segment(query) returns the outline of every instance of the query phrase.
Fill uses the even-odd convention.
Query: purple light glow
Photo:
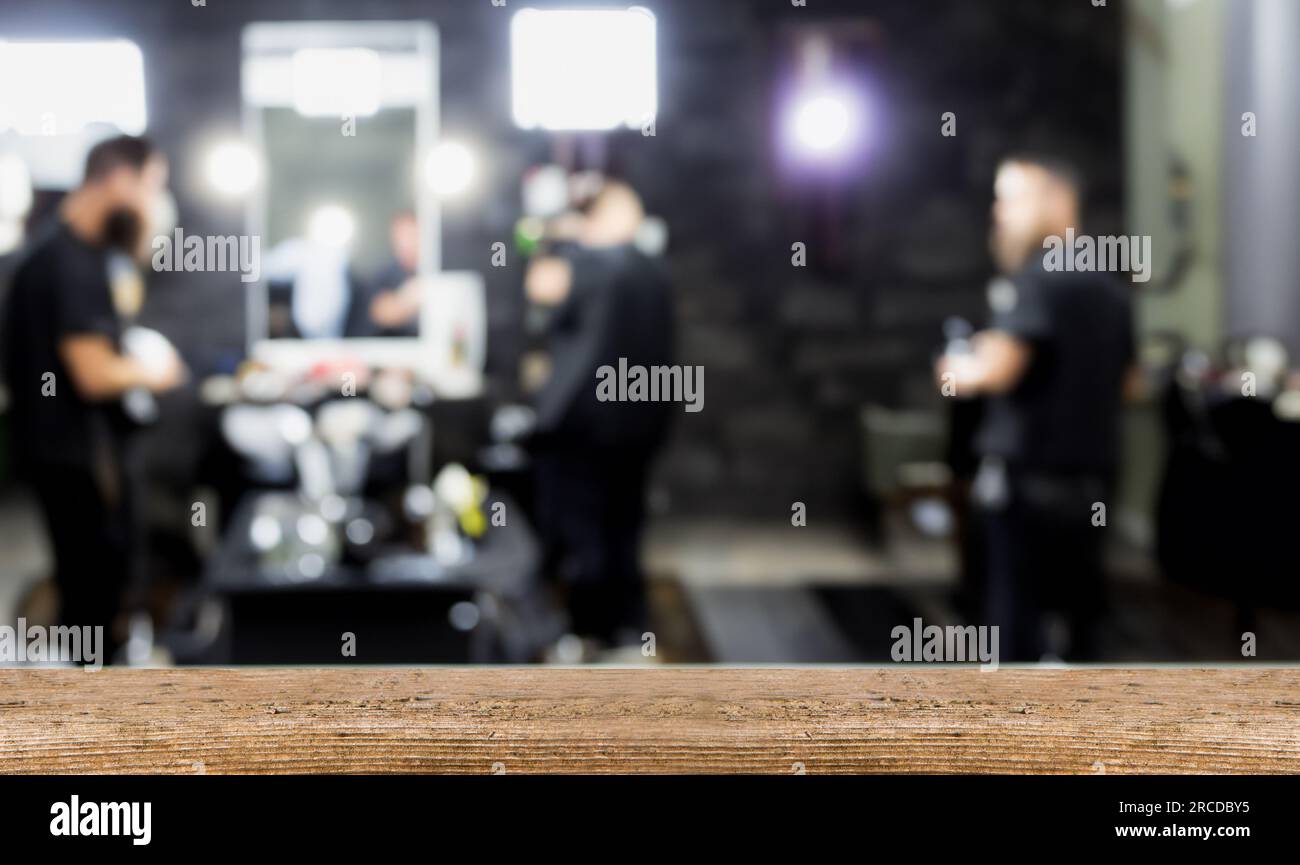
[[[830,173],[843,174],[864,161],[870,146],[872,118],[865,89],[843,80],[822,80],[793,86],[786,93],[780,104],[778,135],[782,162],[798,173]]]

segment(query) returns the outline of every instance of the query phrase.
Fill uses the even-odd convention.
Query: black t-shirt
[[[597,372],[603,365],[617,369],[621,358],[629,366],[662,366],[672,363],[673,325],[669,281],[661,265],[629,245],[604,249],[573,248],[565,254],[572,267],[573,277],[570,293],[551,321],[548,343],[552,361],[552,376],[538,397],[538,426],[540,433],[557,437],[571,446],[652,450],[662,442],[673,406],[663,402],[599,401],[597,394]]]
[[[1030,470],[1109,475],[1117,465],[1119,449],[1119,425],[1124,375],[1136,357],[1130,289],[1105,274],[1046,272],[1036,257],[1032,265],[1012,278],[995,281],[990,288],[991,327],[1033,344],[1033,358],[1025,377],[1011,393],[990,397],[975,445],[982,455],[1002,457],[1008,464]]]
[[[366,284],[356,280],[353,289],[352,302],[347,324],[346,336],[352,337],[373,336],[415,338],[419,336],[419,316],[406,323],[390,328],[382,328],[375,324],[370,316],[370,306],[374,299],[381,294],[399,289],[416,274],[406,270],[398,261],[393,260],[378,274]]]
[[[35,237],[12,272],[2,322],[3,368],[11,400],[12,429],[17,468],[22,471],[33,463],[56,463],[90,468],[106,446],[112,449],[114,423],[109,405],[89,403],[79,395],[57,349],[60,341],[69,336],[95,334],[107,337],[118,348],[121,326],[114,310],[108,276],[108,252],[78,239],[63,222],[57,222]]]

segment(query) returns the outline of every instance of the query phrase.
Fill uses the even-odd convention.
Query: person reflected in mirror
[[[303,235],[289,238],[273,247],[262,258],[262,269],[267,285],[267,336],[272,339],[332,340],[375,336],[368,310],[370,293],[352,265],[352,253],[349,240],[309,231]]]
[[[376,335],[413,338],[419,336],[419,323],[424,287],[417,277],[421,242],[417,216],[409,210],[397,213],[390,222],[389,233],[392,260],[385,269],[372,280],[372,294],[368,306],[370,319]]]

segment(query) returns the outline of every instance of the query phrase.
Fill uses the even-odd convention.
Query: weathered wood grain
[[[0,773],[275,773],[789,772],[1063,773],[1205,772],[1300,773],[1300,671],[1087,670],[982,672],[950,669],[529,669],[331,670],[0,671]]]

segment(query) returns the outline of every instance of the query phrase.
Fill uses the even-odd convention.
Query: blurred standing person
[[[1118,469],[1120,410],[1136,357],[1130,290],[1105,273],[1047,271],[1043,243],[1079,226],[1082,193],[1079,175],[1068,165],[1049,156],[1027,155],[1006,159],[997,172],[991,246],[1001,276],[990,285],[991,327],[975,336],[970,354],[940,358],[935,374],[959,396],[986,396],[986,407],[974,443],[981,460],[972,491],[985,533],[987,563],[984,605],[987,624],[1000,626],[1001,658],[1007,661],[1036,661],[1046,652],[1043,613],[1048,606],[1061,608],[1070,624],[1069,658],[1082,660],[1094,656],[1095,628],[1103,608],[1102,529],[1093,525],[1094,504],[1109,502]]]
[[[146,254],[151,214],[166,185],[167,162],[148,140],[123,135],[99,143],[88,152],[83,183],[64,198],[56,219],[34,238],[14,270],[4,318],[3,346],[5,377],[12,402],[15,466],[37,495],[50,535],[63,623],[70,626],[104,626],[105,663],[117,644],[113,626],[129,574],[131,523],[123,465],[122,421],[115,410],[122,395],[135,389],[163,392],[180,384],[185,371],[174,351],[159,366],[146,366],[122,353],[122,326],[110,292],[109,259],[116,251],[139,259]]]
[[[419,333],[419,322],[423,293],[423,288],[417,277],[420,247],[420,231],[416,215],[409,210],[396,213],[391,221],[389,231],[392,261],[373,281],[374,292],[368,303],[368,313],[373,328],[382,336],[418,337]]]
[[[632,244],[645,215],[638,195],[627,185],[610,181],[597,193],[582,221],[569,227],[575,236],[561,254],[534,259],[525,281],[530,301],[553,309],[547,338],[552,372],[537,397],[536,476],[538,513],[549,562],[565,590],[573,632],[612,645],[638,645],[646,625],[645,587],[639,559],[648,468],[667,431],[669,403],[600,401],[597,396],[598,368],[607,365],[665,365],[671,362],[673,321],[667,276],[659,265]]]

